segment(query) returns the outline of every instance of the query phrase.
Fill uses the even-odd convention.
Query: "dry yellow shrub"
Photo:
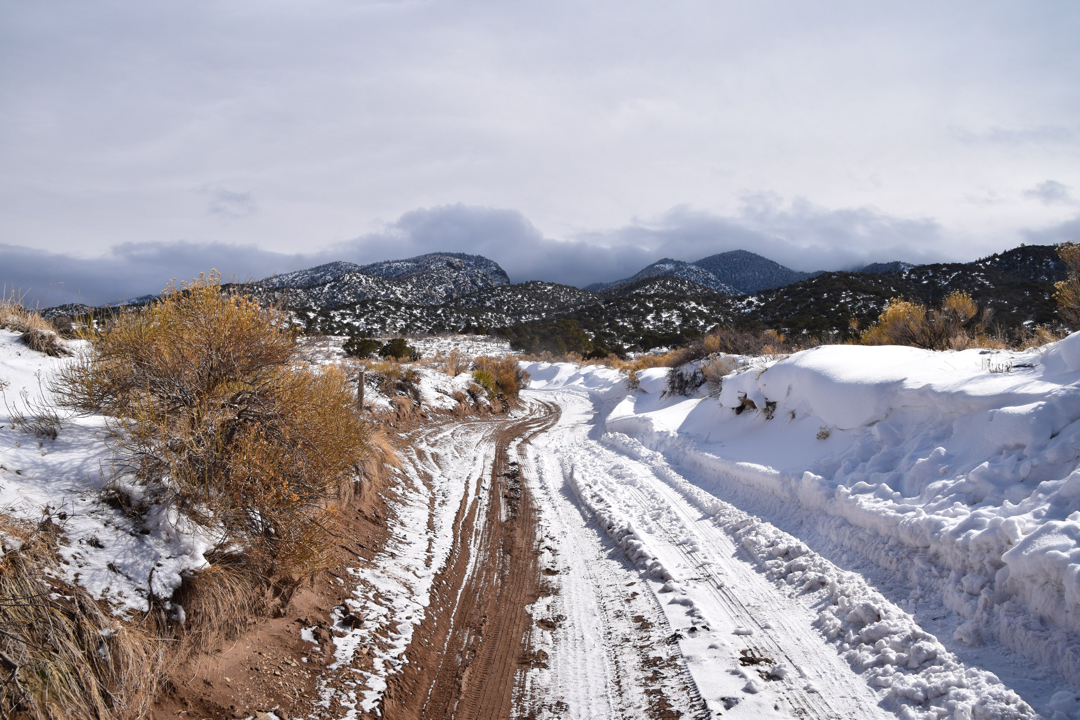
[[[516,358],[510,356],[478,357],[473,362],[473,380],[483,387],[490,398],[501,397],[510,400],[514,400],[519,396],[520,390],[527,386],[529,379],[529,374],[521,368]]]
[[[979,314],[978,306],[968,294],[960,291],[954,291],[943,299],[941,306],[934,310],[928,310],[924,305],[898,298],[890,300],[874,325],[861,333],[860,342],[865,345],[905,345],[936,350],[1005,347],[1003,342],[986,334],[985,326],[991,315],[986,310],[977,323],[976,318]]]
[[[267,576],[298,577],[317,569],[330,519],[326,507],[354,478],[367,441],[368,428],[356,411],[353,387],[340,369],[313,370],[302,366],[296,337],[283,314],[247,298],[222,294],[216,274],[164,292],[162,299],[138,313],[121,316],[104,331],[89,335],[90,351],[64,368],[55,384],[56,395],[65,405],[83,412],[102,412],[114,419],[117,452],[134,481],[145,487],[147,501],[168,504],[217,535],[220,548],[242,548],[245,560]]]
[[[1080,329],[1080,245],[1072,242],[1061,244],[1058,250],[1059,257],[1065,264],[1069,275],[1067,279],[1056,283],[1055,299],[1058,304],[1058,313],[1062,320],[1073,330]]]

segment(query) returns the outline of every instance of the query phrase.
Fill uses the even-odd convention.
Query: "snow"
[[[105,503],[100,492],[111,474],[113,458],[106,441],[109,433],[104,417],[64,418],[56,438],[39,437],[13,425],[12,416],[51,403],[48,384],[51,373],[64,361],[33,352],[21,344],[16,333],[0,329],[0,383],[3,387],[4,408],[0,409],[0,512],[34,522],[49,518],[59,526],[66,540],[58,545],[65,579],[82,586],[98,599],[107,600],[118,615],[148,610],[149,587],[158,598],[168,598],[180,586],[182,572],[207,566],[204,555],[213,545],[213,538],[195,531],[180,516],[161,507],[152,508],[142,521],[127,517],[121,510]]]
[[[588,397],[598,410],[596,426],[605,443],[628,457],[646,458],[658,475],[689,496],[701,493],[702,508],[751,508],[764,518],[751,525],[795,531],[816,565],[836,560],[831,572],[822,569],[818,592],[835,582],[829,605],[847,596],[846,572],[859,578],[850,596],[893,614],[886,627],[849,613],[818,625],[836,629],[835,641],[855,668],[894,668],[905,677],[926,663],[969,687],[994,687],[985,664],[1008,678],[1012,688],[1048,716],[1080,717],[1080,710],[1050,710],[1050,699],[1057,690],[1077,694],[1080,677],[1080,335],[1028,352],[982,351],[934,352],[902,347],[825,346],[782,358],[760,358],[725,378],[719,398],[667,396],[665,368],[640,371],[640,391],[628,392],[625,377],[607,368],[527,362],[534,390],[563,397],[570,393]],[[880,683],[917,698],[919,680],[880,676]],[[899,651],[892,637],[926,633],[929,646],[910,641]],[[743,549],[756,556],[745,530],[719,523],[740,538]],[[786,582],[791,572],[779,573],[762,554],[759,568]],[[797,582],[806,584],[806,570],[797,571]]]

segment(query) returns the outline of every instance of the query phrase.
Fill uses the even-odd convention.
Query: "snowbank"
[[[700,487],[723,499],[751,494],[844,548],[852,549],[909,582],[911,611],[930,595],[960,616],[954,639],[974,646],[993,637],[1080,685],[1080,337],[1079,333],[1042,349],[1023,352],[934,352],[902,347],[825,346],[780,359],[760,360],[724,379],[719,398],[666,396],[666,369],[641,371],[639,392],[627,392],[625,377],[605,368],[528,363],[534,389],[581,388],[596,400],[607,432],[625,434],[686,470]]]

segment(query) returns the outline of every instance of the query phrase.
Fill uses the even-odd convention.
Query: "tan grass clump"
[[[517,399],[521,390],[529,384],[529,373],[522,369],[516,358],[508,356],[498,357],[478,357],[473,362],[473,380],[485,390],[491,399],[502,399],[513,401]]]
[[[56,357],[69,355],[70,353],[54,327],[37,312],[25,308],[13,293],[0,299],[0,327],[21,333],[20,340],[32,350]]]
[[[383,361],[367,363],[366,373],[371,378],[382,394],[391,398],[398,397],[407,397],[415,406],[420,404],[420,374],[416,369],[407,364],[389,358]]]
[[[116,449],[131,480],[145,488],[146,502],[173,506],[191,521],[215,533],[221,548],[233,548],[263,578],[299,578],[318,570],[332,518],[327,507],[354,478],[367,441],[368,427],[356,411],[353,386],[338,368],[315,370],[303,366],[296,337],[284,314],[247,297],[222,294],[217,274],[166,290],[160,300],[140,312],[123,315],[103,332],[90,334],[90,351],[63,368],[55,384],[55,396],[70,408],[87,413],[101,412],[113,418]]]
[[[0,515],[0,542],[4,547],[0,560],[0,717],[42,720],[105,720],[147,717],[163,669],[163,644],[134,627],[126,625],[103,613],[94,600],[82,589],[58,583],[54,536],[48,522],[34,528]]]
[[[438,352],[434,357],[424,362],[445,374],[454,377],[468,370],[472,362],[470,358],[458,348],[453,348],[447,353]]]

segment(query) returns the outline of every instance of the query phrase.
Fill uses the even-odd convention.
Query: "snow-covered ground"
[[[62,529],[65,540],[58,546],[66,579],[82,586],[97,598],[108,600],[119,614],[147,611],[150,586],[157,597],[167,599],[180,584],[182,571],[207,566],[203,554],[213,546],[213,539],[193,532],[183,518],[160,507],[141,519],[129,517],[119,508],[103,501],[100,490],[112,476],[112,454],[106,442],[109,432],[103,417],[70,418],[60,411],[55,437],[37,434],[15,424],[13,419],[53,407],[48,387],[51,374],[64,360],[34,352],[20,342],[17,333],[0,329],[0,386],[3,402],[0,411],[0,512],[34,522],[49,518]]]
[[[533,381],[525,399],[558,403],[563,413],[556,427],[518,449],[540,517],[542,562],[556,591],[531,607],[539,623],[532,648],[546,652],[547,662],[522,669],[517,704],[537,717],[619,717],[678,710],[688,716],[1006,718],[1080,719],[1080,342],[1079,336],[1024,353],[970,351],[937,353],[907,348],[828,346],[784,358],[739,358],[741,370],[725,378],[719,395],[669,396],[666,368],[641,371],[639,390],[628,392],[625,375],[600,367],[526,362]],[[112,472],[105,422],[100,417],[63,419],[55,440],[13,426],[13,411],[48,400],[47,376],[61,361],[25,349],[14,333],[0,331],[0,372],[6,405],[0,409],[0,511],[33,520],[49,515],[67,535],[61,546],[66,576],[126,613],[145,609],[149,589],[166,598],[185,569],[202,567],[211,539],[190,535],[175,517],[153,515],[141,525],[101,499],[97,489]],[[376,704],[431,601],[431,578],[447,561],[454,514],[491,468],[491,454],[480,443],[481,424],[432,428],[417,439],[400,480],[395,538],[375,564],[356,571],[357,593],[348,604],[369,622],[337,639],[336,661],[344,667],[361,646],[379,647],[374,668],[344,701],[357,713]],[[420,398],[427,409],[452,409],[472,379],[418,366]],[[441,340],[422,352],[449,352],[455,344]],[[318,362],[335,362],[339,351],[330,344]],[[389,400],[373,392],[367,401],[390,408]]]
[[[1045,348],[1020,353],[972,351],[939,353],[908,348],[827,346],[781,359],[759,359],[724,379],[719,398],[667,396],[665,368],[640,372],[641,391],[628,393],[624,376],[605,368],[539,363],[525,364],[533,379],[531,393],[556,399],[568,409],[587,399],[592,409],[565,475],[580,499],[650,577],[666,579],[659,589],[708,620],[709,628],[724,626],[715,618],[738,613],[713,597],[716,579],[701,569],[736,554],[801,606],[777,619],[775,609],[762,613],[773,626],[804,612],[821,639],[873,688],[885,710],[956,717],[1005,717],[1026,712],[1014,692],[1047,717],[1080,717],[1076,696],[1080,679],[1080,391],[1079,334]],[[715,682],[715,666],[687,633],[682,650],[706,700]],[[815,667],[795,660],[792,665],[809,678]],[[671,554],[672,544],[692,552]]]

